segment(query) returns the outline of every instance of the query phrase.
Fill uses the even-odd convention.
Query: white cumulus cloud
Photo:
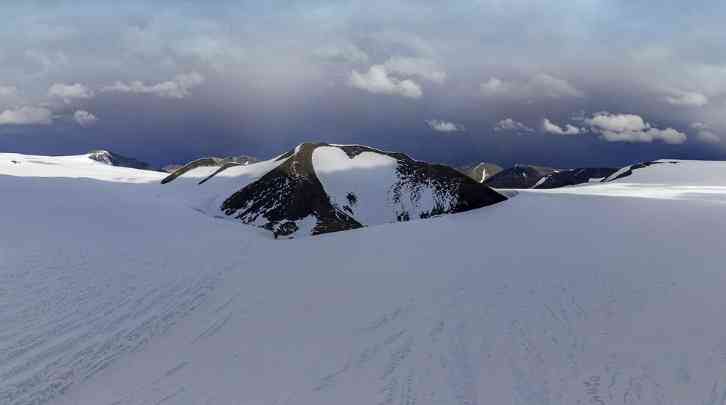
[[[579,98],[584,96],[584,93],[566,80],[542,73],[532,77],[525,81],[508,81],[493,77],[480,85],[480,90],[483,95],[487,97],[514,99],[512,100],[555,99]]]
[[[61,99],[66,103],[70,103],[73,99],[88,99],[94,97],[94,92],[86,86],[80,83],[70,84],[56,83],[51,85],[48,91],[48,97],[55,97]]]
[[[82,127],[88,127],[92,126],[96,124],[98,120],[96,116],[88,111],[82,110],[76,110],[73,116],[74,120]]]
[[[25,106],[14,109],[8,109],[0,112],[0,125],[50,125],[52,122],[52,113],[49,109],[42,107]]]
[[[522,123],[517,121],[510,118],[505,119],[501,120],[494,126],[494,131],[500,132],[502,131],[525,132],[533,132],[534,130]]]
[[[155,84],[146,84],[140,81],[133,81],[129,83],[119,81],[112,85],[103,88],[103,91],[112,92],[146,94],[152,94],[164,98],[170,98],[181,99],[188,96],[193,88],[202,84],[206,80],[200,73],[193,72],[186,74],[181,74],[176,76],[171,80],[162,82]]]
[[[544,131],[551,134],[564,135],[576,135],[580,134],[584,131],[580,128],[574,126],[570,124],[567,124],[563,127],[560,126],[550,121],[549,119],[545,118],[542,127]]]
[[[459,132],[464,130],[464,127],[462,125],[451,122],[440,120],[427,120],[426,122],[429,127],[433,130],[439,132]]]
[[[349,78],[349,85],[355,88],[376,94],[396,95],[404,97],[417,99],[423,95],[421,87],[415,82],[409,79],[403,80],[390,75],[385,66],[381,65],[374,65],[369,68],[368,72],[360,73],[354,69]]]
[[[447,74],[433,60],[424,58],[398,57],[394,57],[387,60],[384,64],[384,66],[388,72],[404,76],[413,76],[436,83],[441,84],[446,80]]]
[[[680,144],[686,141],[687,135],[672,128],[660,129],[652,126],[644,120],[641,116],[633,114],[614,114],[606,112],[600,112],[585,120],[593,132],[599,133],[605,140],[612,142],[649,143],[655,141],[660,141],[671,144]]]

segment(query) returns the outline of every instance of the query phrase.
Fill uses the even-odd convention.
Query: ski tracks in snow
[[[214,268],[198,268],[199,272],[174,274],[175,268],[164,268],[164,263],[147,262],[129,252],[122,264],[115,265],[101,252],[84,252],[74,257],[59,247],[57,252],[48,252],[53,246],[47,246],[45,251],[14,266],[0,269],[0,284],[4,289],[0,297],[0,322],[3,326],[0,336],[0,403],[9,405],[43,403],[63,392],[73,385],[91,378],[124,354],[138,350],[155,337],[164,334],[180,320],[203,303],[218,283],[220,272]],[[224,324],[213,323],[199,338],[211,335]],[[163,277],[152,277],[157,272],[165,273]],[[172,373],[184,368],[181,363]]]
[[[377,382],[361,392],[375,393],[375,403],[384,405],[443,404],[474,405],[507,400],[520,405],[575,404],[631,404],[666,405],[675,403],[679,390],[695,382],[689,357],[684,354],[665,359],[619,351],[617,331],[629,331],[633,315],[646,305],[642,292],[622,284],[622,280],[600,278],[595,274],[590,280],[581,280],[567,285],[531,286],[472,287],[443,288],[424,299],[411,300],[382,314],[351,332],[356,349],[341,360],[342,366],[321,378],[312,388],[321,404],[340,400],[336,392],[354,392],[357,384]],[[708,376],[700,401],[706,404],[726,405],[726,385],[717,372],[712,386]],[[715,346],[704,360],[711,371],[726,370],[726,343]],[[596,295],[582,296],[577,282],[594,282],[601,286]],[[510,296],[509,300],[495,296],[499,293]]]

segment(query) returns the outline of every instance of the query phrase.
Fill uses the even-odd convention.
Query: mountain
[[[181,164],[172,163],[164,166],[161,169],[162,172],[171,173],[172,173],[184,166]]]
[[[218,211],[230,194],[264,176],[290,157],[225,169],[200,186],[198,182],[220,168],[199,166],[163,186],[164,173],[105,165],[81,156],[40,156],[0,153],[0,186],[3,212],[0,228],[0,405],[191,404],[367,405],[372,404],[613,404],[628,405],[720,404],[726,392],[726,323],[722,322],[726,299],[726,249],[726,162],[660,160],[613,181],[548,190],[526,189],[500,204],[428,220],[390,224],[277,242],[263,229],[244,225]],[[354,160],[336,151],[349,168],[345,180],[353,173],[370,176],[373,164],[354,170],[349,164],[379,156],[362,153]],[[319,147],[312,154],[320,159],[334,151]],[[331,178],[319,175],[324,186]]]
[[[88,158],[98,162],[113,166],[131,168],[145,170],[154,170],[151,165],[141,161],[132,158],[126,157],[116,153],[105,150],[95,150],[88,153]]]
[[[277,158],[245,167],[230,161],[208,158],[193,161],[164,178],[161,184],[168,184],[181,179],[194,181],[199,185],[215,183],[213,193],[199,209],[214,216],[223,215],[270,230],[276,235],[319,234],[359,228],[364,226],[402,221],[470,210],[506,200],[504,196],[449,167],[416,161],[403,154],[387,152],[360,145],[334,145],[322,143],[304,143]],[[218,184],[227,184],[230,178],[237,179],[227,187],[220,188]],[[225,180],[215,181],[221,175]]]
[[[255,163],[259,161],[257,158],[245,155],[239,155],[237,156],[232,156],[224,158],[216,157],[209,157],[196,160],[192,162],[205,161],[207,166],[216,166],[220,167],[226,165],[247,165]],[[190,166],[189,164],[184,165],[180,164],[170,164],[163,167],[161,171],[169,173],[173,173],[180,169],[186,167],[185,171],[195,167],[194,165]]]
[[[549,189],[575,185],[586,183],[596,180],[603,180],[619,170],[611,168],[581,168],[577,169],[572,169],[558,170],[541,178],[532,188]]]
[[[502,171],[502,167],[493,163],[483,162],[471,165],[458,168],[459,171],[475,180],[480,183],[498,173]]]
[[[540,179],[555,172],[557,170],[552,168],[539,166],[518,164],[511,168],[503,170],[485,180],[483,184],[496,188],[526,189],[535,186]]]
[[[228,161],[237,163],[242,165],[246,165],[258,162],[259,160],[256,158],[251,156],[245,155],[239,155],[235,156],[232,156],[225,158]]]

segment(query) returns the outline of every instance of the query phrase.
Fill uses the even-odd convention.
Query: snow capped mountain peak
[[[420,162],[401,153],[387,152],[361,145],[341,145],[322,143],[302,143],[290,151],[271,160],[252,165],[247,170],[229,162],[210,159],[202,159],[189,163],[166,178],[161,183],[169,183],[180,177],[191,175],[202,179],[197,184],[214,183],[215,178],[224,172],[227,178],[237,178],[237,182],[221,180],[230,187],[221,189],[214,187],[220,193],[205,199],[208,205],[199,208],[212,215],[225,215],[272,231],[274,235],[317,234],[359,228],[364,226],[409,220],[479,208],[505,200],[504,196],[448,167]]]

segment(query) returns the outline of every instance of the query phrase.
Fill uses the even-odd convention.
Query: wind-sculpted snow
[[[0,182],[6,214],[0,221],[0,404],[29,404],[362,404],[598,404],[641,405],[720,404],[726,396],[726,328],[721,315],[726,306],[723,243],[726,238],[726,201],[713,197],[726,188],[725,162],[688,162],[652,165],[615,181],[547,190],[526,189],[501,204],[454,215],[281,242],[272,240],[263,231],[196,211],[220,203],[215,199],[233,184],[251,184],[277,166],[266,162],[226,169],[199,187],[197,183],[217,168],[199,168],[165,185],[158,184],[164,174],[109,166],[74,157],[47,157],[0,154]],[[678,198],[662,198],[674,188],[692,193]],[[193,200],[182,199],[190,190],[207,190]],[[383,158],[367,169],[386,167]]]

